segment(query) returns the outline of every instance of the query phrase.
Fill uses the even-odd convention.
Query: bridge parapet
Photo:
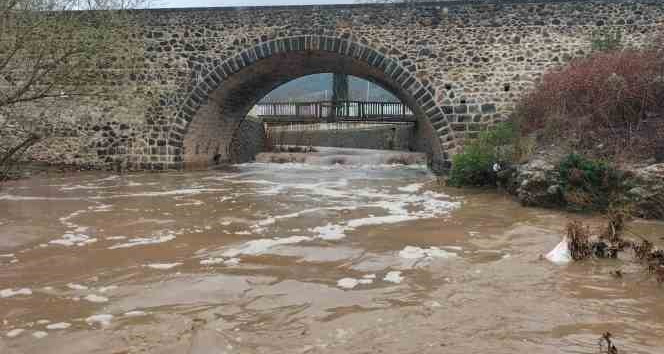
[[[313,101],[311,102],[271,102],[259,103],[253,108],[253,112],[265,122],[270,123],[305,121],[310,122],[337,121],[351,121],[366,122],[375,121],[382,122],[386,121],[397,122],[414,122],[416,118],[412,110],[402,103],[398,102],[368,101],[345,101],[341,102],[321,101]]]

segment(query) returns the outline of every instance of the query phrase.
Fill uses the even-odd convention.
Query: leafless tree
[[[143,7],[146,3],[142,0],[0,0],[0,182],[8,177],[12,169],[27,150],[49,134],[50,127],[47,123],[57,112],[58,105],[76,97],[104,94],[99,84],[114,65],[127,65],[117,60],[109,60],[109,56],[100,54],[112,53],[129,44],[129,37],[126,32],[127,26],[117,26],[119,21],[123,21],[129,8]]]

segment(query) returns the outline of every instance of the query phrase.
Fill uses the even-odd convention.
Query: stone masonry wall
[[[458,151],[466,138],[506,117],[516,99],[529,90],[543,73],[590,53],[593,34],[596,30],[620,31],[626,46],[644,47],[664,31],[664,5],[660,0],[532,1],[458,2],[241,8],[173,9],[135,11],[132,18],[137,29],[136,40],[142,43],[144,58],[142,65],[113,73],[117,78],[116,90],[127,92],[132,99],[100,110],[103,105],[73,105],[69,119],[77,128],[85,162],[101,166],[115,160],[125,160],[131,167],[158,170],[210,163],[214,156],[228,150],[236,126],[252,105],[273,88],[297,76],[334,69],[376,81],[389,89],[410,106],[418,117],[417,142],[439,161],[442,169],[448,168],[450,155]]]

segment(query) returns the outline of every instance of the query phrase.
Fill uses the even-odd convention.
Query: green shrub
[[[575,209],[594,210],[607,210],[611,204],[615,203],[621,192],[625,187],[622,176],[618,171],[606,162],[599,160],[590,159],[575,153],[566,156],[559,164],[559,170],[561,185],[564,197],[569,206]]]
[[[452,169],[450,173],[449,181],[451,185],[458,186],[470,185],[477,186],[489,184],[495,182],[495,175],[492,170],[492,166],[494,162],[494,158],[493,153],[475,142],[464,148],[463,152],[453,156],[452,165]]]
[[[501,123],[480,134],[478,138],[466,144],[462,152],[455,155],[452,160],[452,169],[450,172],[449,183],[454,186],[472,186],[493,185],[496,181],[496,174],[493,170],[494,162],[504,166],[512,162],[514,157],[514,148],[517,136],[515,126],[511,123]]]

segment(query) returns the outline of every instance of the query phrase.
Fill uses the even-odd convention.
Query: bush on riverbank
[[[558,167],[563,199],[569,208],[580,210],[595,210],[606,211],[612,204],[621,203],[622,197],[629,188],[629,182],[621,172],[605,161],[592,159],[573,153],[564,157]]]
[[[535,134],[541,143],[565,144],[570,149],[590,156],[630,161],[652,158],[657,154],[657,142],[664,138],[664,55],[659,50],[597,52],[586,58],[575,60],[560,70],[545,74],[536,88],[518,104],[515,117],[520,123],[523,135]]]
[[[562,207],[574,210],[591,210],[605,212],[613,208],[632,210],[635,216],[657,218],[664,217],[664,164],[655,165],[664,161],[664,50],[655,45],[654,49],[596,52],[589,57],[575,60],[565,67],[544,75],[540,83],[518,103],[511,120],[519,127],[515,142],[531,136],[535,141],[535,151],[527,163],[516,165],[514,169],[500,174],[500,184],[517,196],[524,205]]]
[[[449,183],[454,186],[474,186],[495,185],[498,171],[514,161],[516,140],[518,135],[518,131],[512,123],[506,122],[497,125],[489,130],[481,133],[478,138],[468,143],[464,148],[462,152],[453,156],[452,167],[449,178]]]

